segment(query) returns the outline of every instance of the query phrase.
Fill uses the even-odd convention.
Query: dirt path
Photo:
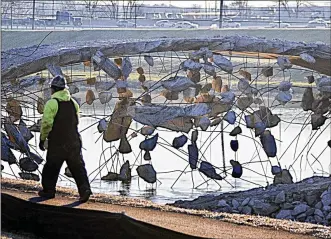
[[[179,231],[187,234],[209,238],[221,238],[228,239],[233,238],[254,239],[258,238],[283,239],[306,239],[315,238],[315,237],[298,234],[294,234],[280,230],[274,230],[262,227],[252,227],[223,222],[214,219],[210,219],[189,215],[171,212],[167,212],[144,208],[139,208],[115,205],[105,203],[91,202],[79,205],[74,199],[62,196],[58,196],[54,199],[48,200],[39,203],[61,206],[65,205],[78,208],[99,210],[113,212],[123,212],[127,215],[136,219],[169,229]],[[32,192],[24,192],[4,189],[1,191],[26,200],[36,197],[38,197],[36,193]]]

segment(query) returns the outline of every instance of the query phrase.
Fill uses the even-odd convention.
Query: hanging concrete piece
[[[237,104],[236,104],[239,109],[241,110],[245,110],[249,107],[250,107],[253,102],[253,98],[250,96],[246,97],[239,97],[238,101],[237,99]]]
[[[23,112],[19,101],[15,99],[11,98],[7,101],[7,102],[5,110],[9,115],[12,122],[15,122],[21,119]]]
[[[213,55],[212,51],[209,50],[208,47],[201,47],[199,50],[192,52],[189,54],[189,58],[193,60],[201,59],[202,58],[204,59],[213,57]]]
[[[179,98],[179,93],[178,91],[174,91],[164,90],[159,94],[164,97],[168,100],[178,100]]]
[[[193,128],[193,124],[191,118],[192,117],[180,117],[173,119],[159,125],[157,126],[163,128],[168,129],[175,132],[182,132],[187,133]]]
[[[33,138],[34,136],[31,132],[27,127],[27,126],[23,120],[20,120],[20,121],[17,127],[18,127],[19,130],[26,142],[27,142]]]
[[[121,70],[117,67],[115,63],[114,63],[104,55],[101,51],[97,51],[93,57],[92,58],[95,63],[112,78],[116,80],[120,78],[121,76]]]
[[[39,114],[43,114],[44,107],[45,103],[43,99],[39,97],[38,96],[37,105],[37,111]]]
[[[197,104],[191,105],[184,107],[184,115],[186,116],[193,117],[202,116],[207,114],[211,112],[210,106],[208,104],[202,103]]]
[[[210,104],[211,110],[210,114],[209,112],[209,117],[217,117],[219,114],[227,112],[232,108],[232,105],[228,103],[224,103],[220,101],[221,102],[214,102]]]
[[[216,55],[214,54],[212,59],[213,59],[214,64],[221,68],[224,71],[230,74],[231,74],[233,70],[233,66],[231,62],[232,61],[230,61],[226,58],[220,55]]]
[[[327,77],[323,76],[323,77],[316,79],[316,82],[317,88],[320,92],[325,93],[323,92],[327,93],[331,93],[331,77]]]
[[[214,96],[209,94],[210,93],[201,93],[199,96],[198,95],[194,101],[194,103],[211,103],[213,102],[215,97]]]
[[[194,87],[195,85],[189,78],[181,76],[177,76],[175,77],[171,77],[167,80],[162,81],[161,84],[164,88],[170,91],[182,91],[190,87]]]
[[[237,135],[242,133],[242,130],[240,126],[236,126],[230,133],[229,135],[232,136],[237,136]]]
[[[234,111],[229,111],[225,114],[224,119],[224,120],[228,122],[230,124],[234,124],[236,120],[236,116]]]
[[[189,69],[190,70],[197,71],[201,71],[199,70],[203,67],[202,66],[200,63],[190,59],[186,60],[180,65],[182,65],[182,69],[185,71]]]
[[[216,92],[220,93],[222,89],[222,78],[220,76],[216,76],[212,81],[212,89],[216,91],[214,92]]]
[[[19,160],[19,165],[21,169],[28,172],[32,172],[37,170],[38,169],[38,165],[33,161],[29,158],[25,157]]]
[[[194,143],[190,145],[188,145],[189,161],[190,168],[193,170],[197,168],[197,164],[198,160],[199,151],[195,143]]]
[[[253,90],[249,82],[247,81],[249,80],[243,79],[239,79],[237,87],[238,87],[238,90],[244,94],[249,96],[253,94]]]
[[[60,66],[52,64],[47,64],[46,66],[48,70],[51,74],[54,77],[58,75],[63,76],[63,73]]]
[[[138,169],[136,169],[139,176],[140,177],[145,181],[149,183],[155,183],[157,179],[156,176],[156,172],[151,164],[144,164],[146,165],[141,165],[136,168]]]
[[[269,130],[265,130],[264,133],[260,135],[260,140],[262,144],[264,150],[268,157],[275,157],[277,154],[277,148],[276,143],[274,137]]]
[[[281,91],[275,96],[275,100],[276,100],[282,105],[284,105],[290,101],[291,101],[292,97],[292,96],[288,91],[284,92],[285,91]]]
[[[263,104],[263,100],[260,98],[254,98],[253,101],[253,103],[259,105]]]
[[[101,180],[112,181],[117,181],[118,179],[119,174],[112,172],[108,172],[108,174],[104,176],[101,177]]]
[[[145,75],[139,75],[138,80],[140,82],[143,84],[146,80],[146,79]]]
[[[271,169],[272,174],[275,175],[279,174],[283,171],[282,170],[280,166],[272,166]]]
[[[292,85],[292,83],[287,81],[283,81],[279,84],[278,89],[280,91],[289,91],[291,89]]]
[[[154,62],[153,57],[146,55],[144,55],[144,59],[148,64],[148,65],[153,67],[154,66]]]
[[[154,126],[158,126],[168,121],[184,115],[184,108],[176,106],[153,105],[144,106],[135,105],[137,106],[132,106],[128,107],[128,115],[129,115],[136,121],[142,124],[147,125]]]
[[[90,78],[86,78],[86,83],[89,85],[95,85],[96,81],[96,77],[88,77]]]
[[[38,75],[33,75],[35,76],[30,76],[23,79],[20,79],[19,82],[19,87],[22,88],[26,88],[42,83],[46,81],[46,78],[44,78]]]
[[[305,78],[309,84],[311,84],[315,82],[315,77],[312,75],[308,75],[310,76],[306,76]]]
[[[239,69],[239,74],[249,81],[251,81],[251,73],[250,73],[247,71],[241,69],[240,71]]]
[[[217,126],[222,122],[223,118],[222,117],[218,117],[216,118],[211,122],[210,126],[213,127]]]
[[[134,120],[145,125],[155,126],[160,126],[171,120],[181,117],[191,117],[202,116],[206,114],[210,113],[211,110],[207,104],[197,104],[184,107],[176,106],[170,106],[158,105],[154,104],[149,106],[141,106],[137,105],[128,107],[128,115],[134,118]]]
[[[10,141],[16,145],[18,146],[18,150],[23,153],[29,153],[30,151],[30,149],[26,141],[23,136],[19,131],[13,124],[9,123],[3,123],[4,127]]]
[[[319,114],[312,114],[311,116],[311,120],[312,130],[317,130],[322,126],[323,126],[327,118],[323,115]]]
[[[15,156],[11,150],[8,145],[9,144],[11,143],[7,137],[3,134],[1,132],[1,160],[8,162],[9,165],[18,163]]]
[[[130,60],[129,57],[124,57],[122,63],[121,69],[122,73],[122,75],[124,78],[125,81],[129,76],[132,71],[132,65]]]
[[[234,139],[236,140],[231,140],[230,142],[230,146],[233,151],[236,152],[237,152],[239,148],[239,144],[238,140]]]
[[[154,127],[149,126],[145,126],[141,128],[140,133],[145,136],[150,135],[152,135],[154,133],[155,129]]]
[[[100,82],[100,81],[95,83],[95,88],[97,92],[108,91],[113,88],[116,84],[116,82],[112,80],[104,82]]]
[[[126,135],[127,132],[131,124],[132,120],[132,118],[127,114],[127,110],[131,102],[126,99],[122,99],[124,100],[119,100],[116,104],[110,120],[108,124],[107,130],[104,132],[103,139],[107,142],[117,141]]]
[[[101,119],[98,124],[97,128],[99,133],[102,133],[106,131],[107,127],[107,121],[105,119]]]
[[[302,53],[301,55],[300,53],[300,58],[309,63],[314,64],[316,61],[314,57],[306,53]]]
[[[173,147],[177,149],[178,149],[184,146],[186,143],[188,139],[185,135],[180,135],[182,136],[176,137],[174,138],[172,144]]]
[[[308,87],[310,88],[305,88],[305,90],[303,94],[301,102],[301,106],[304,111],[312,110],[313,109],[312,107],[313,101],[314,103],[314,98],[312,88]]]
[[[86,96],[86,103],[89,105],[91,105],[94,101],[96,99],[94,93],[90,88],[88,91],[87,89]]]
[[[79,88],[74,84],[70,84],[69,87],[69,91],[71,95],[75,94],[79,92]]]
[[[232,167],[232,174],[231,174],[233,178],[239,178],[241,177],[243,173],[243,169],[241,164],[237,161],[233,160],[230,160],[230,163]]]
[[[119,149],[119,153],[124,154],[128,154],[132,152],[132,149],[130,144],[128,140],[127,139],[125,134],[124,133],[120,140]]]
[[[211,122],[209,118],[205,116],[201,117],[198,117],[197,119],[198,123],[197,126],[201,128],[204,131],[206,131],[209,126],[210,126]]]
[[[201,81],[201,75],[199,71],[188,70],[187,72],[187,76],[192,82],[197,83]]]
[[[191,87],[187,88],[187,89],[183,91],[183,99],[188,103],[193,103],[195,99],[195,96],[199,95],[198,94],[197,89],[194,87]]]
[[[108,91],[102,91],[98,93],[99,101],[100,99],[101,104],[105,104],[109,102],[110,102],[110,101],[112,98],[112,93]]]
[[[269,108],[264,106],[260,106],[259,109],[259,110],[253,112],[254,120],[255,123],[260,122],[260,121],[264,123],[267,128],[271,128],[277,126],[280,121],[280,117],[279,119],[278,115],[273,115]]]
[[[277,59],[277,63],[281,69],[282,70],[284,70],[292,68],[292,64],[287,56],[278,56]]]
[[[136,70],[139,75],[143,75],[144,73],[144,69],[142,67],[138,67]]]
[[[221,98],[221,102],[223,103],[227,103],[231,104],[233,103],[235,99],[235,94],[231,91],[227,91],[229,92],[223,92],[220,94]]]
[[[158,133],[152,137],[148,139],[146,139],[140,143],[139,148],[142,150],[149,151],[153,151],[155,149],[158,139]]]
[[[210,90],[211,90],[213,85],[211,83],[208,83],[204,84],[200,90],[200,93],[203,94],[208,94]]]
[[[267,67],[266,67],[262,69],[262,73],[265,77],[269,77],[273,76],[273,67],[271,66]]]
[[[151,104],[152,100],[151,95],[147,93],[143,95],[140,99],[140,101],[141,101],[143,105],[147,105]]]
[[[216,73],[215,68],[211,63],[207,62],[203,64],[203,68],[205,73],[211,76],[214,76]]]
[[[316,114],[323,114],[327,113],[330,109],[329,110],[330,104],[330,102],[328,98],[322,96],[317,94],[315,99],[312,104],[312,111]]]
[[[126,182],[131,181],[131,173],[130,164],[128,160],[121,166],[120,171],[118,178],[121,181]]]
[[[223,178],[218,174],[217,174],[215,169],[212,164],[208,163],[210,162],[202,161],[200,164],[199,171],[202,173],[206,176],[212,179],[218,180],[222,180]]]
[[[37,181],[37,182],[41,180],[40,179],[39,175],[32,173],[20,172],[18,173],[20,177],[20,178],[24,180],[28,180]]]
[[[196,142],[198,138],[198,132],[199,131],[196,130],[192,131],[191,138],[191,142],[194,144],[196,144]]]

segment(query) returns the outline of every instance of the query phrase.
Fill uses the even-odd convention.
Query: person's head
[[[65,89],[68,88],[66,80],[63,76],[58,75],[54,77],[51,82],[51,89],[53,95],[54,93]]]

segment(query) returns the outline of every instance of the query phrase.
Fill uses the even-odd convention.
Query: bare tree
[[[106,8],[105,15],[110,18],[117,19],[118,19],[119,7],[119,0],[112,0],[110,1],[102,1],[102,6],[104,6]]]
[[[240,15],[242,15],[243,12],[245,14],[243,14],[246,18],[247,16],[248,0],[236,0],[232,3],[230,4],[235,7],[239,10]]]

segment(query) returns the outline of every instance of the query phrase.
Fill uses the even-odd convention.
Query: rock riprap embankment
[[[265,188],[262,187],[249,190],[231,193],[224,193],[216,196],[212,195],[201,196],[192,201],[177,201],[171,205],[183,208],[194,209],[209,210],[215,212],[222,212],[246,214],[251,214],[271,217],[279,219],[285,219],[303,222],[307,222],[327,225],[331,225],[331,177],[312,177],[296,183],[290,184],[285,184],[271,185]]]

